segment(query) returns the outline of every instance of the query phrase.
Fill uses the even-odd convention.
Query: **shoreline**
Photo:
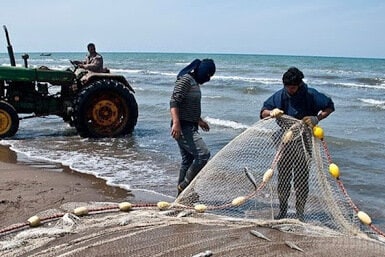
[[[98,188],[103,190],[103,192],[113,198],[124,198],[128,195],[129,197],[130,191],[119,187],[107,185],[106,181],[93,175],[79,172],[59,163],[44,161],[33,160],[29,158],[24,155],[11,150],[9,146],[0,145],[0,160],[1,166],[6,165],[13,165],[17,172],[21,170],[26,172],[31,171],[38,173],[41,171],[47,172],[51,172],[53,175],[58,174],[63,174],[68,175],[81,180],[89,180],[91,184]],[[2,169],[4,168],[0,168],[0,173]]]
[[[141,190],[128,190],[118,187],[107,185],[106,181],[89,174],[77,172],[66,166],[57,163],[31,160],[11,150],[9,146],[0,145],[0,171],[2,186],[0,189],[0,228],[6,227],[14,224],[24,222],[29,218],[39,212],[49,209],[59,208],[63,203],[70,202],[119,202],[126,201],[138,203],[153,203],[165,197]]]

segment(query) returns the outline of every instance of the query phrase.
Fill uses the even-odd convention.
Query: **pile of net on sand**
[[[270,256],[375,256],[382,256],[385,252],[385,235],[371,220],[369,215],[359,210],[347,193],[340,177],[338,166],[332,162],[320,126],[312,130],[298,120],[285,116],[278,119],[265,119],[258,122],[238,136],[213,157],[192,182],[173,203],[163,201],[145,204],[119,203],[67,203],[57,209],[39,213],[27,222],[0,230],[0,256]],[[279,211],[286,208],[286,212],[282,215]]]
[[[0,255],[5,257],[16,256],[56,256],[79,256],[84,257],[107,256],[176,256],[192,256],[196,257],[211,256],[360,256],[382,256],[385,251],[385,245],[377,240],[370,239],[361,235],[346,235],[327,228],[304,223],[294,219],[276,220],[265,220],[228,217],[209,213],[200,213],[193,209],[172,206],[159,208],[156,204],[152,206],[134,205],[129,210],[121,211],[118,203],[66,203],[59,208],[45,211],[37,214],[42,219],[40,226],[32,227],[27,225],[1,234],[0,241]],[[83,210],[87,209],[88,213],[78,213],[79,208]]]

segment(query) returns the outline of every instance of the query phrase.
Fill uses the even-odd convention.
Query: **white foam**
[[[157,165],[150,156],[139,156],[134,150],[126,149],[126,152],[121,153],[117,156],[111,156],[108,149],[111,149],[110,145],[115,143],[110,141],[102,141],[92,142],[91,146],[85,144],[90,144],[89,139],[75,138],[79,143],[83,142],[85,145],[84,147],[76,150],[72,149],[67,149],[68,142],[62,140],[58,140],[50,143],[50,147],[44,149],[35,147],[34,145],[29,145],[21,140],[1,140],[0,144],[10,146],[10,149],[25,156],[31,161],[43,161],[51,163],[58,163],[71,168],[71,169],[81,173],[90,174],[98,178],[105,180],[108,185],[117,186],[121,188],[129,190],[134,185],[140,188],[145,187],[146,184],[167,184],[172,180],[165,170]],[[86,150],[93,145],[95,146],[92,152]]]
[[[111,69],[110,67],[110,71],[113,73],[124,73],[135,74],[139,74],[143,72],[143,70],[137,69]]]
[[[377,89],[385,89],[385,85],[382,84],[376,85],[359,84],[355,83],[349,83],[345,82],[347,83],[336,83],[336,85],[338,85],[351,88],[360,88]],[[327,84],[326,81],[325,84]]]
[[[241,123],[235,122],[237,121],[225,120],[218,119],[216,118],[206,117],[205,120],[209,123],[215,125],[224,126],[222,127],[227,127],[235,129],[245,129],[249,128],[249,126]]]
[[[235,76],[229,76],[219,75],[215,75],[214,79],[218,79],[232,81],[242,81],[246,82],[259,83],[268,85],[273,84],[281,84],[281,80],[277,78],[257,77],[253,77]]]
[[[364,103],[368,104],[372,106],[378,107],[382,109],[385,109],[385,100],[368,99],[362,98],[360,98],[358,99]]]

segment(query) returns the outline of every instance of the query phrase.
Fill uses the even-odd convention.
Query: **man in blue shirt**
[[[290,67],[284,74],[282,79],[284,87],[276,92],[265,101],[260,112],[260,118],[272,117],[273,118],[279,118],[283,114],[290,116],[303,121],[308,127],[313,128],[321,120],[329,116],[334,110],[334,104],[331,98],[323,94],[312,88],[310,88],[303,81],[304,75],[297,67]],[[278,188],[277,188],[280,207],[279,214],[274,218],[278,219],[287,218],[288,202],[290,194],[292,177],[294,181],[294,187],[296,194],[296,210],[297,218],[304,221],[304,210],[309,191],[308,181],[309,175],[309,167],[308,156],[312,154],[309,147],[302,148],[297,145],[303,144],[297,140],[292,142],[283,149],[280,159],[277,164],[278,174]],[[304,133],[303,137],[307,146],[311,145],[311,133]]]

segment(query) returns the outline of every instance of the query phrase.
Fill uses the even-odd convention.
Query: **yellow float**
[[[336,164],[332,163],[329,166],[329,171],[332,176],[337,179],[339,178],[340,174],[339,168]]]
[[[242,197],[238,197],[232,200],[232,205],[235,206],[239,206],[245,203],[246,199],[244,196],[240,196]]]
[[[317,138],[322,140],[324,137],[324,133],[323,129],[319,126],[314,126],[313,129],[313,135]]]
[[[372,221],[369,215],[362,211],[359,211],[357,214],[358,217],[362,223],[367,225],[371,225]]]
[[[88,215],[88,209],[85,207],[77,207],[79,208],[75,208],[73,211],[73,213],[77,216],[83,216]]]
[[[198,213],[202,213],[206,211],[207,210],[207,206],[203,204],[199,204],[194,207],[194,208]]]
[[[132,209],[132,204],[128,202],[121,202],[123,203],[119,203],[119,210],[124,211],[128,211]]]
[[[170,207],[170,203],[169,203],[165,201],[161,201],[157,203],[157,208],[158,206],[159,210],[164,210],[169,208]]]
[[[270,180],[273,175],[273,169],[269,168],[271,169],[269,169],[264,173],[263,178],[263,182],[266,183]]]
[[[30,217],[28,220],[27,220],[30,226],[31,227],[35,227],[39,226],[41,221],[40,217],[39,217],[35,215],[35,216]]]

